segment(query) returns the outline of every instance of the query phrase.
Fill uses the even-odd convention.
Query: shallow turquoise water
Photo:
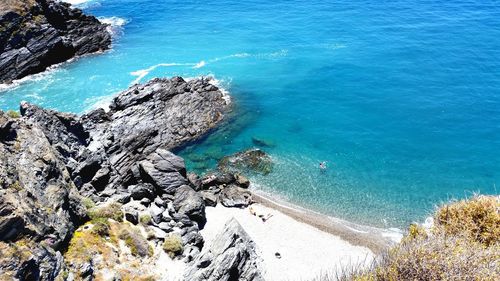
[[[181,152],[192,169],[202,170],[213,165],[218,157],[253,146],[252,137],[264,139],[275,145],[266,149],[277,163],[273,175],[254,178],[259,188],[278,194],[296,203],[357,222],[386,227],[401,227],[412,221],[422,221],[435,205],[452,198],[470,196],[474,191],[499,194],[495,186],[500,180],[500,5],[495,1],[228,1],[95,0],[81,4],[88,12],[115,22],[127,21],[123,28],[117,28],[113,50],[102,55],[86,57],[60,67],[0,93],[0,109],[15,109],[23,99],[51,108],[81,113],[107,101],[113,95],[139,79],[143,82],[152,77],[179,75],[186,76],[213,75],[232,93],[236,106],[237,119],[195,147],[189,147]],[[318,170],[319,161],[328,161],[329,167],[324,174]]]

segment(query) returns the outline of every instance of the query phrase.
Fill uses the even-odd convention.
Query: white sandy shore
[[[207,243],[206,245],[210,245],[211,241],[229,219],[233,217],[240,223],[254,241],[262,258],[265,271],[264,276],[266,280],[310,280],[322,273],[335,271],[341,266],[346,266],[361,263],[368,263],[374,258],[374,253],[366,247],[360,246],[355,246],[335,235],[320,230],[308,224],[299,221],[275,209],[272,209],[261,204],[253,204],[253,208],[257,214],[272,215],[270,219],[265,222],[250,213],[249,208],[244,209],[226,208],[220,205],[206,208],[207,224],[201,232]],[[282,255],[279,260],[275,255],[276,251]]]

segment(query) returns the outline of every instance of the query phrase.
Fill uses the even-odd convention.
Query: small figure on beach
[[[251,214],[252,215],[260,218],[264,223],[268,220],[274,215],[269,213],[267,215],[261,214],[257,214],[257,213],[253,207],[251,206],[249,209],[249,211]]]
[[[259,215],[259,219],[260,217],[261,219],[264,223],[268,220],[273,216],[273,215],[269,213],[266,215]]]

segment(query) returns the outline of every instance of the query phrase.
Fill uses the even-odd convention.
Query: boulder
[[[199,281],[231,281],[235,280],[248,281],[259,281],[264,280],[261,273],[262,271],[261,265],[262,261],[257,254],[255,244],[237,221],[233,218],[227,222],[223,230],[216,236],[211,245],[205,246],[203,250],[186,270],[184,275],[186,280]]]
[[[188,217],[192,220],[198,223],[201,227],[205,224],[206,220],[205,211],[205,204],[203,199],[199,193],[195,192],[190,186],[184,185],[177,189],[173,203],[173,206],[176,212],[182,216],[184,215]]]
[[[214,192],[208,191],[201,191],[200,194],[202,197],[204,201],[206,206],[214,207],[216,206],[218,201],[217,196]]]
[[[145,183],[143,184],[133,185],[128,187],[129,193],[130,191],[130,196],[135,200],[140,200],[144,198],[153,199],[155,195],[153,186],[154,185]]]
[[[219,194],[218,197],[221,204],[226,207],[244,208],[253,203],[251,193],[247,190],[234,185],[230,185],[222,190]]]
[[[140,163],[140,167],[142,174],[142,178],[146,181],[150,182],[156,186],[159,190],[159,191],[171,194],[175,193],[177,188],[183,185],[187,184],[186,175],[186,171],[183,159],[168,151],[163,149],[158,149],[145,160]]]
[[[250,181],[244,176],[239,174],[235,174],[235,184],[243,188],[248,188],[250,185]]]

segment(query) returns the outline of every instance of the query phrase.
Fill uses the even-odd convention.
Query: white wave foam
[[[202,60],[203,61],[201,61],[194,66],[193,67],[193,68],[198,69],[204,67],[206,64],[206,62]]]
[[[64,0],[60,2],[65,2],[70,4],[73,5],[80,5],[86,2],[89,2],[89,0]]]
[[[109,107],[113,99],[117,94],[118,93],[112,93],[114,94],[104,96],[89,98],[85,101],[86,104],[90,104],[92,105],[88,106],[85,112],[88,112],[95,109],[102,108],[107,112],[111,109]]]
[[[396,243],[399,243],[403,237],[403,233],[400,229],[396,228],[390,228],[385,231],[381,233],[382,236],[388,238],[392,241]]]
[[[222,92],[224,100],[225,100],[227,105],[229,105],[231,102],[231,96],[229,95],[229,91],[226,89],[229,85],[229,83],[222,79],[217,79],[212,75],[211,74],[209,83],[219,88],[220,91]]]
[[[68,63],[72,62],[75,58],[74,58],[65,62],[50,66],[43,72],[35,74],[30,75],[13,81],[9,84],[0,84],[0,92],[13,90],[26,83],[40,81],[48,79],[54,76],[57,72],[61,71],[61,70],[60,66],[66,63]]]
[[[107,30],[111,35],[115,36],[123,32],[123,26],[129,22],[127,19],[122,18],[114,16],[110,17],[99,17],[98,19],[101,23],[108,24],[107,29]]]
[[[138,76],[137,77],[131,84],[136,84],[140,82],[143,78],[149,74],[149,73],[157,68],[162,67],[182,66],[194,66],[197,64],[193,63],[159,63],[161,64],[157,64],[145,69],[135,71],[130,73],[130,75],[134,76]]]

